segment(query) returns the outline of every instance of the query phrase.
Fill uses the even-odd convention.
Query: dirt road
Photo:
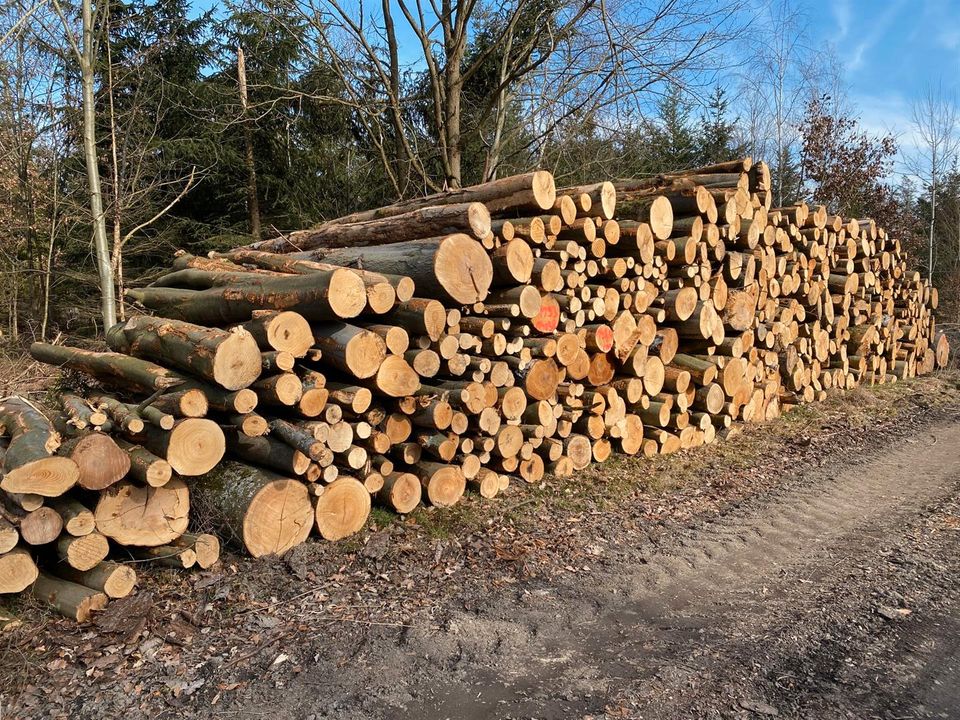
[[[111,604],[91,628],[57,619],[37,603],[21,605],[24,627],[0,638],[0,706],[3,718],[149,719],[268,718],[275,720],[610,719],[764,718],[859,719],[960,718],[960,384],[952,376],[836,398],[712,447],[658,461],[618,461],[542,488],[519,487],[491,504],[467,500],[452,511],[419,513],[409,518],[373,517],[368,531],[345,543],[308,543],[277,562],[227,555],[221,566],[204,573],[144,571],[138,595]]]
[[[870,458],[850,457],[851,466],[834,473],[829,465],[706,525],[679,532],[663,546],[637,554],[596,547],[597,566],[569,574],[563,583],[491,594],[474,610],[453,613],[442,630],[407,630],[394,645],[376,641],[358,650],[348,671],[335,676],[322,666],[238,714],[255,716],[277,702],[294,717],[525,718],[634,717],[653,718],[758,717],[869,718],[960,717],[960,617],[957,584],[960,561],[960,421],[925,429]]]

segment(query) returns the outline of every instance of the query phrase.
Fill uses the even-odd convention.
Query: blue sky
[[[915,145],[911,124],[911,103],[927,86],[941,84],[945,92],[960,98],[960,0],[791,0],[791,4],[802,14],[814,47],[832,48],[842,67],[851,111],[859,117],[862,127],[875,134],[893,133],[897,137],[902,153],[910,153]],[[411,60],[421,57],[415,38],[402,21],[398,21],[397,30],[403,40],[401,56],[408,47]],[[347,7],[366,6],[367,11],[379,17],[379,0],[341,0]],[[192,0],[194,10],[220,6],[217,0]],[[769,0],[751,0],[755,6],[762,5]]]
[[[802,0],[808,15],[812,34],[824,42],[831,42],[844,69],[852,110],[860,115],[863,126],[874,132],[893,131],[898,137],[903,150],[913,145],[910,120],[912,100],[928,85],[942,82],[944,90],[960,95],[960,0]]]

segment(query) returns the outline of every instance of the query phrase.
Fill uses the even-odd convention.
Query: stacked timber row
[[[936,290],[909,269],[902,245],[870,221],[830,216],[824,208],[772,208],[767,167],[747,159],[673,174],[557,189],[550,173],[539,171],[360,213],[210,258],[179,254],[168,275],[126,296],[150,312],[109,329],[105,353],[36,343],[30,351],[37,360],[86,373],[100,384],[98,392],[63,396],[62,407],[31,419],[53,438],[37,456],[80,467],[73,444],[100,442],[130,463],[112,478],[80,482],[69,473],[47,490],[41,487],[52,472],[16,474],[20,459],[11,459],[0,483],[9,526],[21,536],[28,505],[64,520],[69,513],[56,497],[93,513],[92,531],[127,553],[166,559],[196,539],[187,535],[189,504],[197,527],[214,528],[255,556],[285,552],[312,532],[335,541],[363,527],[373,503],[406,514],[423,502],[440,508],[456,503],[467,490],[491,499],[517,478],[529,483],[576,472],[615,453],[654,455],[702,445],[729,434],[735,421],[762,421],[832,390],[907,378],[946,363],[949,347],[935,327]],[[50,578],[64,562],[49,550],[71,534],[58,531],[35,546],[15,535],[0,563],[41,566]],[[164,520],[163,532],[126,519],[143,514],[152,502]],[[151,475],[156,462],[166,464],[165,477]],[[15,423],[2,420],[13,446]]]

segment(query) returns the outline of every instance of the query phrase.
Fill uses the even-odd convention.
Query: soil
[[[221,568],[199,574],[146,570],[137,596],[113,603],[91,626],[75,627],[27,600],[14,607],[26,623],[0,637],[3,717],[152,718],[452,718],[960,718],[960,394],[955,377],[944,376],[873,391],[860,391],[796,412],[716,446],[653,462],[621,460],[562,483],[516,488],[490,504],[472,500],[454,513],[419,513],[401,522],[378,512],[369,531],[344,544],[308,543],[280,561],[227,556]]]

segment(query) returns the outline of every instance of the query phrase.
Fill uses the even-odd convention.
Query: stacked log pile
[[[557,189],[550,173],[539,171],[347,216],[314,228],[210,257],[177,256],[169,274],[126,295],[149,312],[110,328],[104,353],[36,343],[30,351],[37,360],[83,372],[103,389],[62,397],[61,408],[44,413],[15,397],[0,406],[0,421],[10,439],[4,459],[0,561],[0,593],[31,587],[79,617],[101,603],[118,565],[106,559],[112,545],[133,556],[180,567],[216,561],[213,536],[186,534],[191,514],[255,556],[282,553],[314,532],[333,541],[361,529],[374,503],[404,514],[422,504],[450,507],[468,490],[492,499],[514,479],[537,484],[547,475],[568,476],[615,453],[649,456],[707,444],[730,433],[735,421],[759,422],[835,390],[908,378],[946,364],[949,347],[935,327],[936,290],[908,268],[903,246],[871,221],[832,216],[822,207],[773,208],[768,169],[747,159],[667,175]]]

